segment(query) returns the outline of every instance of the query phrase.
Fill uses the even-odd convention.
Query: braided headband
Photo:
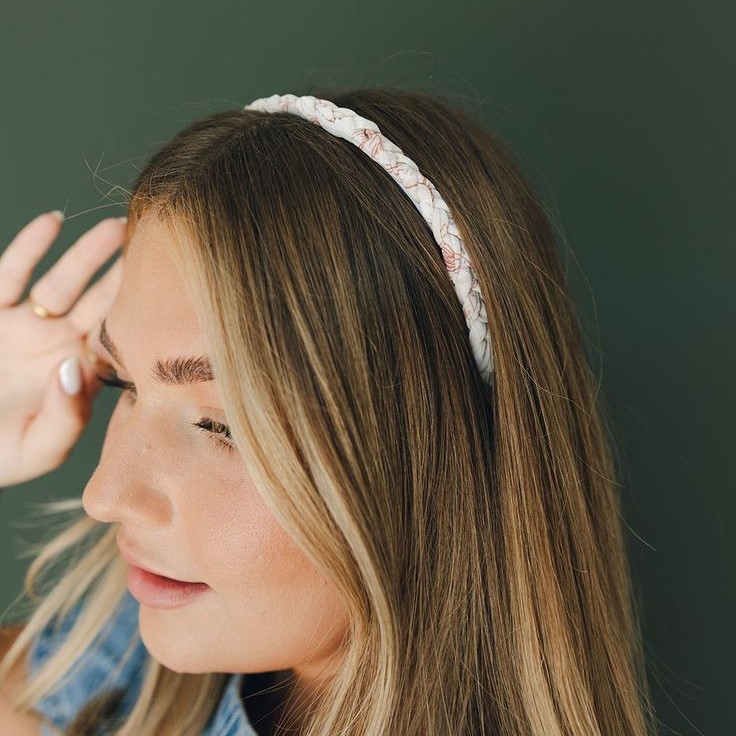
[[[444,263],[461,304],[469,331],[469,337],[475,360],[485,384],[490,385],[493,369],[492,352],[486,312],[477,279],[449,208],[432,183],[421,174],[415,162],[404,154],[401,149],[382,135],[375,123],[346,108],[342,108],[327,100],[307,95],[298,97],[292,94],[276,95],[257,99],[242,109],[270,112],[289,112],[316,123],[332,134],[345,139],[356,145],[386,170],[403,189],[415,204],[430,227],[441,250]]]

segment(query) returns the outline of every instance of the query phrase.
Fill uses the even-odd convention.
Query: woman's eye
[[[213,440],[216,446],[226,449],[229,451],[235,450],[235,446],[231,440],[230,428],[226,425],[208,418],[204,417],[197,422],[192,423],[192,426],[196,427],[207,433]],[[121,389],[134,398],[136,394],[134,383],[121,379],[114,371],[107,375],[96,374],[97,379],[106,387],[109,387]]]
[[[228,426],[205,417],[191,425],[197,427],[210,434],[216,445],[231,451],[235,449],[235,445],[231,440],[231,434]]]
[[[107,376],[96,373],[96,377],[104,386],[122,389],[123,390],[135,396],[136,392],[134,384],[123,379],[121,379],[114,371],[107,375]]]

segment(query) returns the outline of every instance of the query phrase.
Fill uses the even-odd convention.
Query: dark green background
[[[623,486],[632,568],[643,599],[647,655],[663,733],[734,735],[734,500],[733,491],[734,341],[734,71],[736,67],[736,5],[732,2],[415,2],[231,2],[99,2],[6,4],[0,20],[0,86],[3,108],[0,126],[0,250],[35,214],[59,207],[68,214],[64,230],[35,275],[41,275],[80,234],[104,216],[123,214],[122,193],[149,154],[191,119],[277,92],[301,92],[308,83],[420,85],[458,94],[509,142],[546,203],[566,251],[572,285],[601,382],[601,394],[612,408],[624,471]],[[98,457],[113,396],[100,396],[92,422],[64,467],[33,482],[7,490],[1,500],[4,530],[0,539],[2,612],[7,620],[29,558],[18,559],[21,549],[36,536],[31,515],[34,502],[80,494]]]

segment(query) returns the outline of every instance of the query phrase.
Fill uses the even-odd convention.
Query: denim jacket
[[[138,628],[138,601],[126,590],[120,604],[95,641],[54,689],[34,706],[35,710],[63,731],[69,726],[77,713],[88,700],[104,690],[121,688],[125,691],[120,707],[123,713],[129,713],[140,689],[147,660],[150,656],[141,640]],[[249,720],[240,697],[242,674],[230,674],[220,702],[200,736],[258,736]],[[29,673],[35,673],[44,661],[57,650],[79,615],[82,605],[78,604],[59,622],[55,619],[45,628],[34,642],[28,660]],[[43,723],[40,732],[42,736],[56,736],[47,724]],[[133,646],[132,652],[124,659],[124,655],[129,645]]]

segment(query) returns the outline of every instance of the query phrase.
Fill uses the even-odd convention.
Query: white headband
[[[383,136],[375,123],[346,108],[342,108],[327,100],[308,95],[298,97],[292,94],[275,95],[257,99],[247,105],[243,109],[270,112],[290,112],[319,125],[330,133],[352,142],[383,167],[410,197],[430,227],[442,253],[444,263],[461,304],[469,331],[469,337],[475,360],[485,383],[490,386],[493,370],[492,349],[485,308],[478,283],[458,230],[446,204],[432,183],[422,175],[414,161],[405,155],[400,148]]]

